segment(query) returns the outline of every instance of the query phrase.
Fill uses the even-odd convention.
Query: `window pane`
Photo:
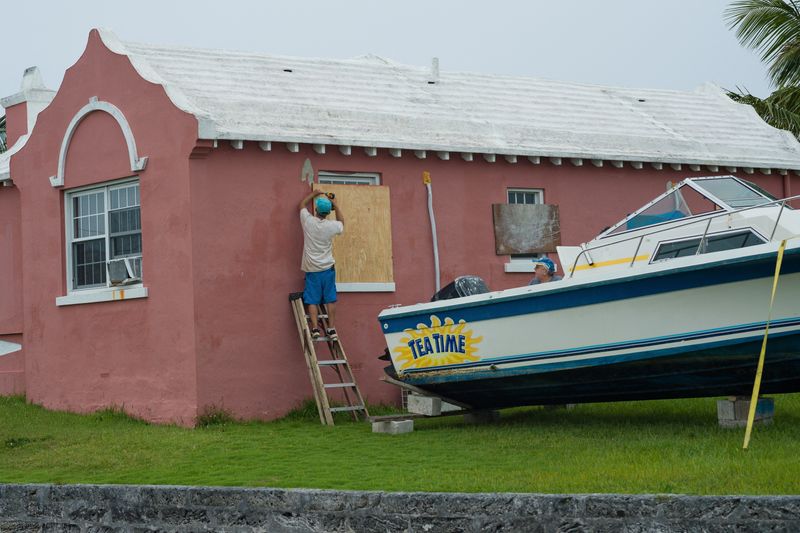
[[[708,238],[705,248],[699,253],[708,253],[741,248],[761,244],[764,242],[756,235],[750,231],[731,234],[712,236]],[[662,244],[658,249],[654,261],[694,255],[697,253],[700,242],[700,238],[693,238],[682,241]]]
[[[536,190],[507,190],[508,198],[508,203],[511,204],[529,204],[528,205],[541,203],[540,198],[540,191]]]
[[[732,178],[714,178],[716,179],[703,180],[696,183],[700,186],[705,189],[728,205],[733,208],[741,208],[753,206],[767,202],[774,198],[765,196],[751,189],[740,182]]]
[[[73,269],[74,275],[73,284],[75,288],[86,287],[105,284],[105,239],[97,239],[95,240],[73,243]]]
[[[134,207],[130,208],[109,212],[110,233],[113,235],[119,233],[123,233],[141,230],[140,211],[140,207]]]

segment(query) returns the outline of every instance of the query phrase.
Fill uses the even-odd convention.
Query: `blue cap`
[[[554,262],[550,259],[546,257],[537,258],[533,259],[534,267],[540,265],[545,267],[551,274],[556,272],[556,266]]]
[[[318,196],[315,201],[315,205],[317,213],[322,215],[326,215],[330,213],[332,209],[332,203],[327,197],[323,196]]]

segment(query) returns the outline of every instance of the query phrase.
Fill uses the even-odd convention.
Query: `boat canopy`
[[[734,211],[776,201],[774,197],[753,183],[731,176],[716,176],[700,178],[688,178],[640,209],[601,233],[599,238],[674,220],[721,210]]]

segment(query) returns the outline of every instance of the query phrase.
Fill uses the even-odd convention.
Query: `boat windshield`
[[[692,211],[682,193],[683,185],[675,189],[625,221],[618,224],[609,234],[615,234],[630,230],[635,229],[682,218],[692,215]],[[687,190],[694,192],[690,189]]]
[[[750,207],[775,200],[775,198],[759,188],[752,187],[737,179],[732,177],[721,177],[717,178],[711,178],[694,181],[695,186],[706,191],[732,209],[737,209]]]
[[[777,200],[755,184],[730,176],[717,177],[688,179],[647,206],[605,231],[601,236],[608,236],[632,230],[687,217],[723,210],[729,211],[755,206]],[[792,209],[788,205],[784,208]]]

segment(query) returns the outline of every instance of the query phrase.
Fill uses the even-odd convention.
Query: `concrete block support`
[[[746,426],[748,416],[750,407],[750,397],[731,397],[724,400],[718,400],[717,407],[718,422],[720,427],[731,428],[738,428]],[[754,423],[768,425],[773,422],[774,412],[774,400],[771,398],[759,398],[756,407]]]
[[[440,398],[418,395],[420,394],[408,394],[407,403],[407,410],[411,413],[421,414],[427,416],[439,416],[442,411],[442,401]]]
[[[422,395],[414,392],[409,392],[406,399],[406,408],[410,413],[419,414],[426,416],[439,416],[444,413],[464,410],[460,407],[446,402],[440,398]]]
[[[414,426],[414,422],[411,418],[407,420],[377,421],[372,423],[372,433],[385,433],[393,435],[413,432]]]

